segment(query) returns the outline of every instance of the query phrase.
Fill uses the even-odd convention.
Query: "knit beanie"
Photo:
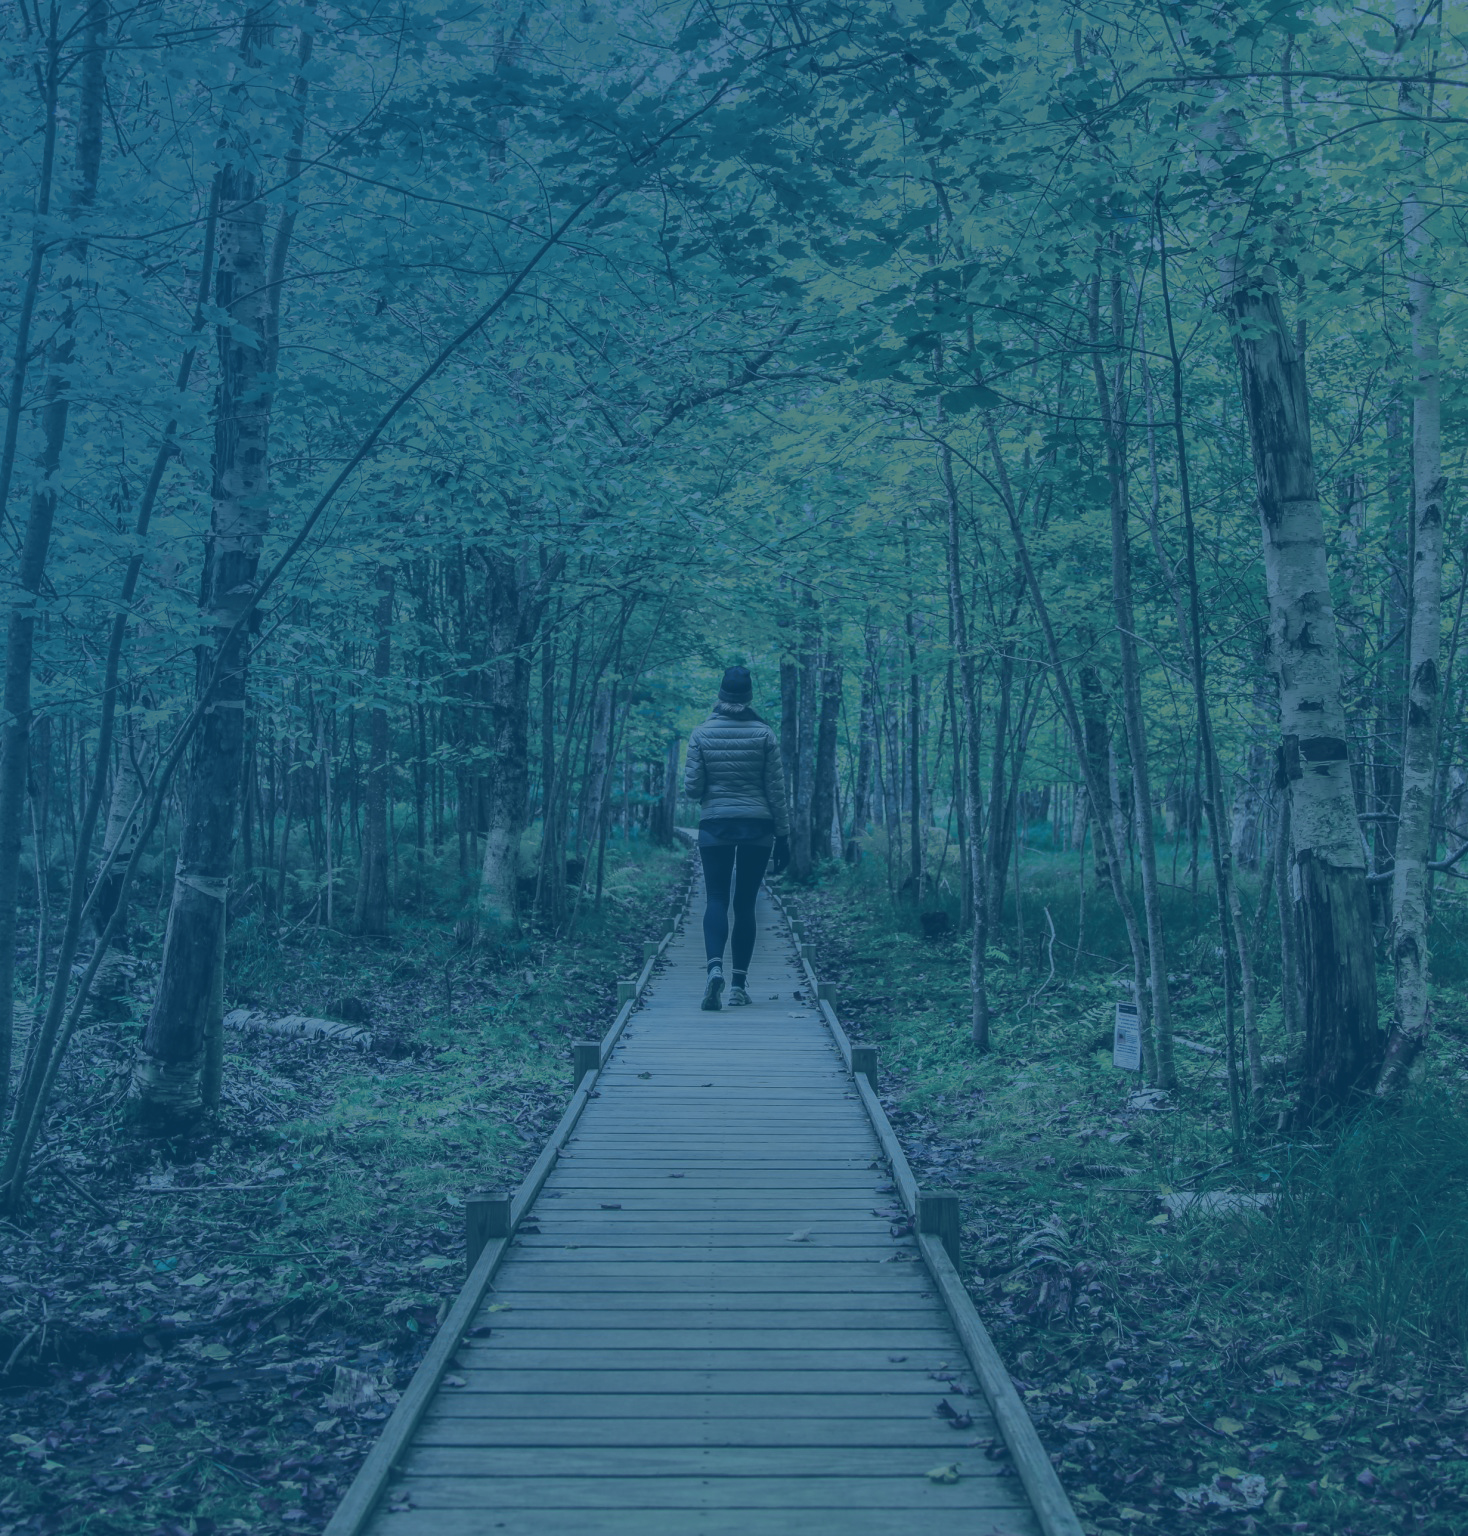
[[[721,703],[732,705],[748,705],[752,699],[753,691],[750,673],[744,666],[734,666],[727,669],[723,676],[718,696]]]

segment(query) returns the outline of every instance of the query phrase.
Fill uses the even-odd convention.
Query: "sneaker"
[[[711,975],[708,980],[705,992],[701,1004],[702,1011],[720,1011],[723,1007],[721,996],[724,986],[723,976]]]
[[[751,1006],[751,999],[746,989],[742,986],[735,984],[730,988],[726,1006],[731,1007]]]

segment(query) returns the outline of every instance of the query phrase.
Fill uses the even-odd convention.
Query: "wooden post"
[[[835,983],[827,981],[819,981],[817,987],[819,1000],[830,1002],[834,1004],[836,988]]]
[[[853,1045],[851,1049],[851,1069],[854,1076],[865,1076],[875,1092],[877,1086],[877,1052],[875,1046]]]
[[[586,1076],[600,1070],[601,1062],[601,1046],[599,1041],[579,1041],[573,1043],[573,1092],[577,1090]]]
[[[651,960],[656,959],[660,951],[660,944],[656,941],[644,941],[643,948],[644,962]]]
[[[636,980],[619,980],[617,984],[617,1001],[619,1006],[635,999],[637,993]]]
[[[792,919],[789,925],[792,936],[798,947],[803,941],[804,925],[800,920]]]
[[[920,1233],[938,1237],[956,1269],[960,1266],[960,1245],[961,1225],[959,1196],[950,1193],[919,1194],[918,1228]]]
[[[506,1238],[510,1235],[510,1197],[495,1193],[476,1193],[465,1197],[466,1266],[471,1273],[489,1242]]]

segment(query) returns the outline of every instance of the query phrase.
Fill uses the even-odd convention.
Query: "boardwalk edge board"
[[[918,1242],[923,1259],[949,1313],[1045,1536],[1083,1536],[1083,1529],[1016,1388],[945,1247],[936,1236],[919,1231]],[[921,1192],[900,1143],[866,1071],[853,1071],[853,1080],[892,1170],[894,1184],[906,1210],[917,1222]],[[824,998],[810,956],[810,945],[794,939],[800,966],[820,1012],[849,1071],[853,1065],[853,1046],[829,1000]],[[792,919],[782,900],[772,890],[771,895],[788,928]]]
[[[653,955],[645,961],[635,981],[633,996],[622,1003],[600,1046],[600,1066],[583,1077],[544,1149],[511,1198],[508,1235],[488,1242],[373,1447],[324,1530],[323,1536],[357,1536],[374,1512],[398,1463],[438,1390],[442,1379],[459,1349],[520,1224],[548,1178],[594,1090],[601,1066],[605,1065],[671,939],[688,914],[696,881],[691,868],[682,903]]]

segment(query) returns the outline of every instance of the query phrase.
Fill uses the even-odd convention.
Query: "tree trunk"
[[[780,665],[781,710],[780,739],[782,762],[790,805],[794,806],[798,786],[799,770],[798,729],[799,705],[799,671],[793,659],[782,658]]]
[[[481,910],[486,921],[514,928],[518,921],[519,848],[528,814],[529,776],[529,721],[533,622],[529,610],[532,601],[519,562],[509,555],[495,554],[490,561],[491,647],[493,657],[490,672],[493,731],[493,770],[480,891]]]
[[[681,738],[675,735],[667,743],[662,799],[659,809],[657,825],[658,831],[657,840],[661,846],[673,847],[677,816],[681,755]]]
[[[1156,1058],[1151,1067],[1155,1082],[1169,1090],[1176,1087],[1165,941],[1153,830],[1151,788],[1132,595],[1125,420],[1121,391],[1123,362],[1118,359],[1115,378],[1109,382],[1102,362],[1099,312],[1100,272],[1092,278],[1090,314],[1093,374],[1106,445],[1110,513],[1112,595],[1121,666],[1123,718],[1132,773],[1134,816],[1141,869],[1151,988],[1152,1037]],[[1113,277],[1111,292],[1112,343],[1120,349],[1125,314],[1119,275]]]
[[[967,827],[967,855],[966,882],[970,895],[969,962],[971,1003],[970,1038],[975,1050],[988,1051],[991,1042],[986,970],[989,925],[982,826],[982,791],[979,772],[981,713],[976,663],[970,641],[962,578],[958,496],[952,468],[951,451],[945,442],[940,451],[940,465],[947,501],[946,561],[951,625],[959,662],[959,690],[963,720],[963,812]],[[958,725],[955,721],[955,753],[959,752]]]
[[[1051,667],[1051,681],[1060,703],[1083,773],[1090,802],[1098,807],[1104,804],[1103,785],[1087,749],[1085,727],[1064,667],[1058,640],[1029,550],[992,416],[986,420],[987,441],[1024,584],[1043,633]],[[1145,1059],[1151,1056],[1151,1022],[1148,1008],[1147,959],[1142,932],[1122,873],[1114,833],[1108,818],[1099,814],[1095,819],[1096,836],[1105,846],[1105,868],[1110,872],[1111,886],[1126,927],[1133,966],[1133,986]]]
[[[1106,694],[1099,670],[1094,665],[1083,665],[1078,669],[1083,723],[1083,753],[1095,783],[1108,787],[1106,803],[1094,805],[1094,818],[1107,817],[1115,835],[1117,818],[1111,766],[1112,752],[1106,704]],[[1098,835],[1092,843],[1096,878],[1109,881],[1110,872],[1106,864],[1107,841]],[[1091,801],[1088,794],[1088,814]]]
[[[589,863],[599,843],[600,811],[605,801],[609,776],[614,697],[614,684],[602,684],[597,689],[589,745],[589,755],[586,774],[586,798],[588,822],[586,833],[588,838],[587,855]]]
[[[860,846],[870,819],[875,749],[875,705],[870,660],[862,675],[858,727],[857,764],[852,801],[849,837],[845,853],[848,862],[855,863],[860,855]]]
[[[1407,694],[1403,732],[1400,809],[1393,871],[1391,947],[1395,970],[1394,1015],[1377,1091],[1387,1093],[1401,1086],[1426,1040],[1429,1026],[1428,865],[1432,850],[1439,739],[1444,480],[1442,472],[1439,330],[1427,206],[1414,189],[1403,205],[1404,243],[1416,378],[1413,399],[1413,556],[1407,642]],[[1403,85],[1400,102],[1409,121],[1430,107],[1421,84]],[[1397,0],[1398,35],[1417,29],[1416,0]],[[1420,161],[1425,145],[1420,133],[1407,150],[1413,161]]]
[[[363,847],[353,919],[354,932],[366,936],[383,936],[389,931],[388,830],[389,714],[383,694],[391,674],[391,640],[396,573],[390,564],[379,565],[375,579],[379,595],[374,616],[375,640],[373,669],[374,697],[368,724],[368,763],[364,796],[365,816]],[[331,828],[326,828],[329,870]],[[329,774],[329,756],[321,753]]]
[[[827,647],[820,673],[821,696],[816,748],[814,795],[812,805],[812,851],[815,862],[822,862],[833,856],[832,829],[836,814],[838,733],[842,696],[842,669],[834,651]]]
[[[909,595],[909,608],[905,618],[908,667],[908,736],[907,743],[910,841],[910,877],[913,903],[921,904],[924,893],[925,861],[925,844],[922,812],[923,794],[923,760],[921,726],[921,699],[920,678],[917,665],[916,622]]]
[[[1277,825],[1274,875],[1281,945],[1281,1005],[1287,1050],[1292,1053],[1303,1034],[1304,1002],[1301,990],[1298,956],[1297,914],[1290,886],[1292,855],[1288,796],[1281,795]]]
[[[101,860],[106,869],[92,894],[87,920],[93,943],[99,942],[120,902],[124,900],[124,873],[138,839],[143,813],[143,786],[137,770],[135,733],[129,724],[122,734],[101,847]],[[126,939],[112,945],[99,970],[92,988],[92,1014],[100,1020],[128,1016],[116,1006],[126,983],[126,965],[120,951],[126,947]],[[124,912],[122,933],[126,933],[126,916]]]
[[[206,1032],[223,929],[242,779],[248,635],[241,617],[253,599],[260,553],[268,523],[268,439],[271,380],[265,371],[268,289],[262,201],[255,172],[248,163],[227,166],[222,174],[216,301],[229,320],[220,326],[211,537],[206,554],[201,603],[207,626],[198,651],[198,688],[211,696],[193,745],[185,793],[185,813],[155,1004],[134,1065],[131,1093],[139,1115],[163,1121],[194,1119],[202,1108],[201,1087]],[[241,46],[248,59],[257,40],[253,14]]]
[[[819,637],[814,614],[806,613],[803,617],[798,673],[799,679],[798,707],[796,713],[796,777],[791,819],[791,876],[798,880],[808,880],[812,872],[812,818],[815,790],[816,729],[817,712]]]
[[[1007,775],[1014,675],[1012,647],[1006,637],[1001,638],[994,723],[987,819],[987,831],[986,850],[984,903],[991,923],[997,928],[1001,923],[1009,863],[1009,825],[1006,812],[1010,803]]]
[[[69,414],[70,391],[65,369],[72,359],[74,307],[68,297],[60,333],[52,343],[41,418],[44,447],[13,579],[15,590],[8,619],[0,755],[0,1122],[8,1104],[13,1050],[13,1004],[21,848],[29,772],[29,741],[33,721],[31,692],[36,609],[46,565],[56,503],[55,479]],[[43,91],[45,116],[36,217],[29,272],[20,304],[3,454],[0,458],[0,510],[8,504],[30,349],[30,331],[48,239],[42,231],[50,216],[61,68],[57,5],[50,12]],[[77,106],[76,179],[71,208],[73,218],[92,207],[99,177],[105,61],[103,38],[108,9],[102,0],[92,0],[85,21],[85,40]],[[86,261],[87,241],[75,238],[66,245],[68,258],[80,266]]]
[[[1270,612],[1271,657],[1279,688],[1282,766],[1289,791],[1294,858],[1291,882],[1300,915],[1301,965],[1305,986],[1305,1066],[1300,1108],[1306,1118],[1342,1105],[1372,1081],[1381,1063],[1383,1043],[1377,1016],[1374,952],[1364,856],[1346,742],[1340,659],[1313,458],[1304,367],[1285,321],[1273,275],[1246,273],[1229,258],[1222,265],[1224,293],[1231,318],[1256,477]]]

